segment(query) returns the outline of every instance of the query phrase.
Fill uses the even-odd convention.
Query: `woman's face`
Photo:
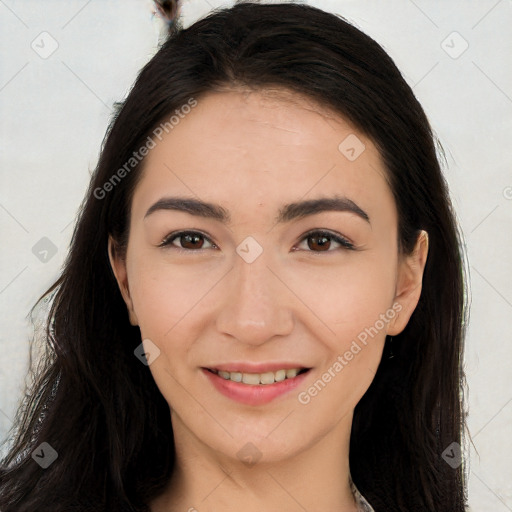
[[[387,335],[402,331],[419,298],[426,245],[410,257],[399,257],[397,245],[397,211],[379,154],[372,142],[339,117],[326,115],[320,108],[293,93],[246,92],[234,91],[209,93],[161,139],[146,157],[143,175],[134,192],[126,260],[110,257],[133,323],[139,325],[150,362],[149,369],[171,409],[174,434],[223,457],[273,462],[291,457],[329,436],[338,436],[350,430],[353,409],[374,379]]]

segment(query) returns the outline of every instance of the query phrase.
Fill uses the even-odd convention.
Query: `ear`
[[[108,245],[108,253],[111,267],[128,310],[130,324],[134,326],[138,325],[138,321],[134,311],[129,289],[126,266],[126,261],[125,257],[122,257],[116,243],[111,236],[109,236]]]
[[[422,279],[427,258],[429,242],[427,232],[422,230],[419,235],[412,253],[402,257],[398,264],[397,283],[393,308],[397,313],[393,319],[388,324],[387,334],[392,336],[397,335],[405,328],[418,303],[421,294],[422,286]]]

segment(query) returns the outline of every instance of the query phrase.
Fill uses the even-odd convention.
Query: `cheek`
[[[361,254],[349,254],[344,262],[334,265],[322,265],[310,266],[306,269],[289,269],[289,282],[293,282],[293,288],[296,293],[323,324],[319,324],[324,342],[330,346],[331,350],[342,350],[367,329],[372,328],[377,323],[378,330],[382,332],[380,338],[384,338],[387,323],[383,327],[380,320],[392,306],[395,290],[395,273],[394,260],[391,253],[387,259]]]
[[[296,261],[274,269],[290,287],[298,301],[290,295],[290,305],[276,303],[275,307],[289,307],[298,318],[299,322],[304,321],[317,332],[317,337],[332,350],[341,351],[354,339],[374,326],[391,307],[394,295],[395,275],[393,271],[392,258],[383,259],[358,255],[351,255],[344,259],[316,263]],[[200,264],[171,265],[148,255],[134,256],[129,267],[130,292],[143,338],[150,338],[162,345],[162,349],[171,349],[177,334],[186,326],[188,336],[182,337],[178,349],[187,345],[188,340],[194,340],[194,329],[201,329],[201,318],[209,318],[214,312],[216,304],[223,303],[222,278],[226,273],[226,267],[222,265],[199,263]],[[380,321],[376,327],[382,327]]]
[[[160,261],[148,254],[132,256],[129,272],[131,276],[130,289],[133,305],[139,324],[142,339],[149,339],[158,347],[159,352],[149,368],[157,386],[169,404],[176,405],[181,410],[185,410],[190,406],[184,398],[181,382],[188,382],[190,347],[199,335],[198,326],[201,322],[189,322],[201,314],[201,300],[213,286],[214,282],[212,275],[201,271],[191,272],[189,266],[183,268]]]
[[[219,270],[210,266],[189,264],[182,266],[170,263],[161,256],[155,258],[154,254],[142,254],[133,255],[128,267],[130,290],[134,309],[138,319],[142,336],[164,341],[179,326],[180,322],[187,322],[187,315],[193,311],[195,316],[200,312],[201,300],[205,297],[222,275]]]
[[[326,273],[319,270],[318,275],[310,274],[311,282],[317,285],[308,287],[310,304],[314,305],[314,311],[328,328],[319,327],[324,334],[317,336],[322,343],[324,356],[311,384],[297,396],[299,403],[308,407],[310,413],[318,417],[329,417],[335,423],[355,407],[370,385],[374,378],[380,363],[385,342],[387,327],[396,314],[393,304],[394,292],[394,275],[391,264],[387,270],[380,265],[352,265],[344,270],[339,268]],[[306,294],[305,288],[299,293]]]

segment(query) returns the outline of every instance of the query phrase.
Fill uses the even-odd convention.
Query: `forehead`
[[[276,206],[284,202],[321,195],[336,194],[357,197],[363,202],[369,203],[378,195],[387,199],[389,208],[393,209],[393,202],[380,156],[374,144],[339,115],[307,98],[285,89],[251,91],[247,90],[228,90],[209,93],[197,100],[197,105],[184,114],[151,150],[145,160],[143,173],[134,195],[134,209],[148,204],[166,193],[194,196],[233,205],[245,204],[255,206],[272,203]]]

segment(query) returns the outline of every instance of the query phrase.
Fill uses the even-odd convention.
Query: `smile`
[[[248,373],[236,371],[231,372],[219,370],[208,370],[220,376],[221,378],[235,382],[242,383],[249,385],[268,385],[272,384],[296,377],[296,376],[309,370],[306,368],[295,368],[291,369],[281,369],[274,372],[271,371],[262,373]]]
[[[310,368],[298,368],[279,369],[274,371],[267,371],[259,373],[253,373],[238,371],[230,371],[218,369],[201,368],[201,370],[215,390],[229,399],[243,404],[255,406],[262,405],[270,402],[289,393],[292,390],[298,388],[309,374]]]

